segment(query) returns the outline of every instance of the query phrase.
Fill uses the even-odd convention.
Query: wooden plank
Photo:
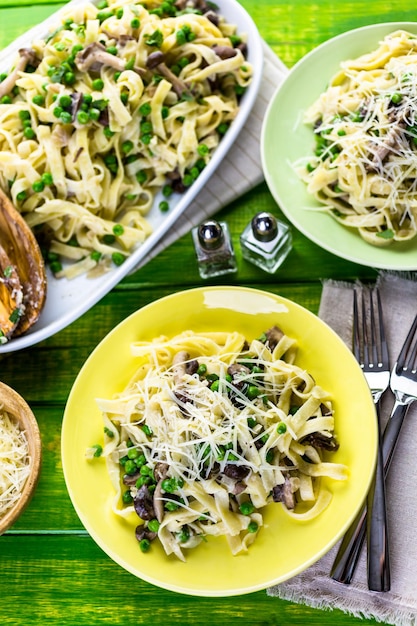
[[[208,623],[212,626],[234,626],[244,624],[252,626],[304,626],[308,623],[312,626],[344,626],[356,624],[364,626],[375,622],[352,618],[338,611],[328,612],[307,610],[302,606],[270,597],[263,591],[237,597],[221,598],[192,597],[162,590],[134,577],[109,559],[88,536],[70,534],[65,536],[49,535],[36,535],[21,537],[7,535],[2,538],[1,558],[2,568],[2,595],[5,600],[0,607],[0,619],[2,626],[10,626],[32,624],[51,624],[62,626],[101,624],[146,626],[160,624],[164,626],[189,626]],[[275,558],[280,558],[278,545]]]

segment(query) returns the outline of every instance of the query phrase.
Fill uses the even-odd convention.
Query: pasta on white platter
[[[151,229],[146,217],[155,201],[156,194],[162,192],[160,211],[169,211],[169,196],[185,191],[201,173],[238,112],[240,99],[251,80],[252,68],[246,59],[245,36],[217,12],[214,4],[199,0],[106,0],[71,7],[47,38],[32,42],[31,48],[21,49],[10,71],[0,75],[0,185],[33,229],[42,245],[55,275],[71,278],[81,273],[99,274],[113,264],[120,265],[129,254],[149,236]]]
[[[375,51],[355,59],[343,62],[340,70],[331,80],[328,87],[306,113],[304,122],[313,125],[316,139],[314,156],[304,158],[296,164],[297,172],[307,184],[307,189],[324,206],[324,210],[346,227],[357,229],[362,238],[373,245],[382,246],[414,238],[417,233],[417,37],[401,29],[386,36]]]
[[[126,517],[135,513],[141,518],[135,532],[142,550],[147,552],[153,540],[159,539],[166,553],[185,561],[184,549],[191,548],[211,536],[225,536],[234,555],[247,551],[263,524],[263,508],[273,502],[281,503],[289,515],[301,520],[309,520],[320,514],[331,501],[331,493],[322,483],[322,476],[343,481],[347,476],[346,466],[325,460],[326,453],[339,449],[334,433],[334,417],[330,395],[317,385],[310,374],[295,364],[296,343],[275,326],[249,344],[241,333],[186,331],[172,338],[161,336],[150,342],[139,342],[132,345],[132,355],[138,358],[139,367],[126,388],[113,399],[97,399],[98,406],[103,413],[105,438],[104,447],[98,444],[87,451],[87,458],[104,455],[115,492],[113,508],[115,514]]]

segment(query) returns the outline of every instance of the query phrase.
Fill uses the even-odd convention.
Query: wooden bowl
[[[25,483],[20,497],[13,507],[6,512],[0,519],[0,535],[11,527],[22,513],[28,504],[36,488],[40,474],[42,454],[40,433],[37,421],[26,401],[15,391],[4,383],[0,382],[0,408],[10,414],[19,424],[21,429],[25,431],[28,443],[28,449],[30,457],[32,461],[30,473]]]

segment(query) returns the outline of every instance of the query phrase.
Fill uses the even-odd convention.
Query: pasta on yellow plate
[[[282,504],[289,515],[301,520],[311,520],[327,508],[332,496],[322,483],[322,476],[343,481],[347,475],[346,466],[327,461],[325,452],[337,451],[332,404],[329,394],[317,385],[310,374],[295,364],[296,342],[275,326],[249,344],[241,333],[186,331],[172,338],[161,336],[150,342],[139,342],[132,345],[132,355],[138,358],[139,367],[126,388],[114,398],[96,400],[104,418],[105,443],[87,450],[87,457],[104,456],[115,491],[113,509],[115,514],[126,517],[135,513],[139,517],[136,536],[143,551],[148,551],[152,541],[158,539],[167,555],[173,554],[185,561],[184,551],[213,536],[225,536],[234,555],[247,551],[263,525],[263,508],[273,502]]]
[[[370,244],[381,246],[414,238],[417,232],[417,37],[411,33],[400,30],[387,35],[375,51],[342,63],[340,71],[331,79],[328,87],[306,113],[304,122],[313,125],[316,139],[315,154],[297,164],[297,169],[307,188],[334,218],[345,226],[355,229]]]
[[[214,4],[200,0],[105,0],[72,6],[48,37],[33,42],[30,48],[21,49],[9,72],[0,75],[0,185],[23,215],[48,253],[47,258],[56,276],[73,277],[84,272],[101,273],[113,264],[120,265],[129,254],[149,236],[151,228],[146,218],[158,193],[162,192],[160,211],[168,211],[170,194],[184,192],[201,173],[238,112],[240,99],[251,80],[252,68],[246,59],[245,35],[236,33],[236,27],[219,14]]]

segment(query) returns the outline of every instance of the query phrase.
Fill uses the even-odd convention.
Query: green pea
[[[17,201],[22,202],[27,198],[27,192],[23,190],[24,191],[19,192],[16,196]]]
[[[164,479],[161,484],[163,490],[167,492],[168,493],[173,493],[176,491],[177,487],[177,483],[175,479],[176,478],[167,478],[169,479]]]
[[[39,193],[43,191],[45,186],[44,182],[41,180],[37,181],[36,181],[32,184],[32,188],[34,192]]]
[[[201,156],[205,156],[209,153],[209,149],[207,145],[205,144],[200,144],[197,149],[198,154]]]
[[[62,271],[62,264],[58,261],[57,261],[50,263],[50,265],[49,266],[53,274],[55,274],[55,275]]]
[[[143,476],[148,476],[153,478],[153,471],[151,467],[149,465],[143,464],[140,469],[140,474]]]
[[[9,95],[5,95],[0,99],[0,103],[3,104],[11,104],[12,100],[12,99]]]
[[[148,102],[146,102],[139,107],[139,113],[143,116],[145,117],[151,113],[151,104]]]
[[[82,110],[77,113],[77,119],[80,124],[86,124],[88,123],[90,119],[90,114],[85,111]]]
[[[30,127],[28,127],[24,129],[24,135],[26,139],[34,139],[36,135],[35,131]]]
[[[132,503],[133,499],[133,497],[130,492],[130,490],[126,490],[123,494],[122,496],[122,500],[124,504],[128,504]]]
[[[137,18],[133,18],[130,23],[130,25],[132,29],[136,29],[140,27],[140,20]]]
[[[126,462],[124,468],[126,473],[130,475],[133,475],[137,470],[137,468],[135,462],[131,459],[129,458]]]
[[[132,141],[131,140],[127,140],[123,142],[121,146],[122,152],[125,154],[127,154],[133,149],[134,145]]]
[[[139,546],[141,550],[141,551],[145,553],[149,551],[151,545],[149,540],[144,538],[139,542]]]
[[[217,127],[217,131],[220,135],[224,135],[227,131],[229,128],[229,124],[224,122],[218,125],[220,126]]]
[[[121,224],[115,224],[113,227],[113,234],[116,236],[120,236],[124,234],[124,226]]]
[[[117,54],[118,51],[116,46],[110,46],[106,48],[107,53],[114,55],[118,55]]]
[[[165,212],[169,211],[169,203],[166,201],[161,201],[159,204],[159,208],[161,212]]]
[[[66,108],[70,107],[72,103],[72,99],[69,95],[65,94],[59,98],[59,103],[60,107],[65,108]]]
[[[187,526],[183,526],[181,530],[177,535],[177,537],[180,543],[184,543],[188,541],[190,537],[190,532],[188,527]]]
[[[220,384],[219,380],[215,380],[210,386],[210,390],[214,391],[212,392],[217,392],[219,389]]]
[[[47,172],[46,172],[42,174],[41,179],[41,180],[44,184],[45,185],[49,185],[53,184],[53,178],[51,173]]]
[[[197,370],[197,374],[198,376],[202,376],[206,374],[207,370],[207,365],[203,363],[201,364],[200,364]]]
[[[95,450],[94,455],[94,457],[98,458],[99,457],[100,457],[103,451],[103,449],[101,445],[99,444],[95,444],[91,447]]]
[[[153,434],[153,432],[151,428],[146,424],[145,424],[141,427],[143,431],[147,436],[152,436]]]
[[[94,121],[98,121],[101,115],[101,111],[98,109],[93,107],[89,109],[89,115],[90,119]]]
[[[173,189],[171,185],[164,185],[162,189],[162,193],[164,197],[170,197],[173,193],[174,190]]]
[[[127,455],[129,459],[134,460],[140,455],[140,451],[136,448],[133,447],[129,449]]]
[[[60,116],[60,120],[65,124],[70,124],[72,121],[72,114],[66,111],[62,111],[61,115]]]
[[[117,266],[121,266],[124,262],[125,261],[125,257],[122,253],[114,252],[112,255],[112,259],[113,263]]]
[[[145,171],[141,170],[136,173],[136,178],[139,183],[142,184],[147,181],[147,175]]]
[[[257,532],[259,527],[257,522],[255,521],[251,521],[248,526],[247,530],[249,531],[247,532],[253,533]]]
[[[106,138],[110,138],[114,136],[114,131],[111,131],[109,127],[107,125],[105,128],[104,126],[103,132],[106,137]]]
[[[240,512],[244,515],[249,515],[253,513],[255,509],[255,508],[251,501],[247,500],[249,501],[242,502],[239,507]]]
[[[43,95],[37,94],[39,95],[35,95],[32,99],[32,101],[35,105],[42,106],[45,102],[45,98]]]
[[[178,510],[179,506],[180,505],[175,502],[171,501],[170,502],[166,502],[164,506],[165,509],[172,512]]]
[[[66,71],[63,77],[65,85],[71,85],[75,83],[76,79],[76,75],[71,71]]]
[[[260,389],[254,385],[249,385],[246,393],[247,397],[251,400],[255,399],[256,398],[260,395]]]
[[[29,120],[31,119],[30,112],[26,110],[20,110],[18,115],[21,120],[22,121]]]
[[[287,430],[287,426],[284,421],[283,423],[282,421],[278,423],[276,429],[277,433],[282,434],[284,434]]]
[[[391,99],[391,101],[395,104],[399,104],[402,100],[403,97],[402,94],[397,92],[397,93],[392,94]]]
[[[135,484],[135,485],[138,489],[144,485],[150,485],[152,481],[151,477],[149,476],[147,476],[141,475],[137,480]]]
[[[152,532],[158,532],[160,526],[160,522],[156,519],[153,519],[148,522],[148,529]]]
[[[115,241],[115,236],[112,234],[104,234],[102,238],[103,243],[107,245],[112,245]]]
[[[102,79],[98,78],[93,80],[92,85],[93,89],[97,91],[101,91],[102,90],[104,86],[104,82]]]

